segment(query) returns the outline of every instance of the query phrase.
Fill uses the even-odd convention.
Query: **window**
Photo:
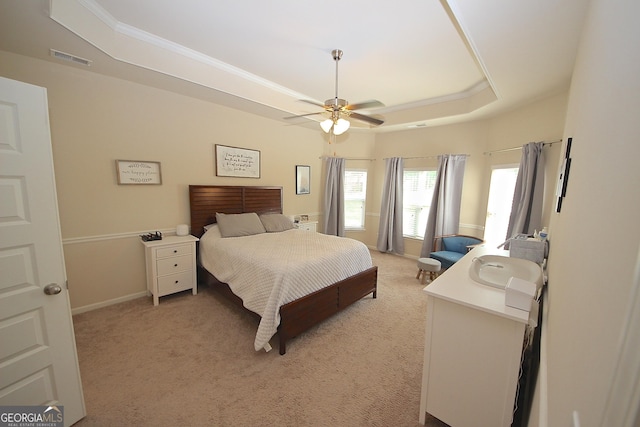
[[[497,246],[506,240],[508,227],[514,194],[515,186],[519,169],[518,165],[505,165],[501,166],[494,166],[492,172],[491,177],[484,236],[484,240],[489,244]]]
[[[403,236],[423,239],[425,231],[436,179],[437,170],[405,170],[403,173]]]
[[[364,229],[365,219],[367,170],[346,169],[345,174],[344,192],[345,200],[345,229]]]

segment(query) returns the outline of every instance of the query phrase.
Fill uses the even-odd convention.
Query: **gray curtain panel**
[[[543,142],[532,142],[523,146],[521,160],[515,187],[511,213],[506,237],[510,238],[522,233],[531,234],[542,229],[542,211],[544,187],[544,176],[545,162],[543,152]]]
[[[467,155],[442,155],[438,157],[439,163],[434,191],[423,242],[421,250],[421,257],[428,257],[432,250],[434,237],[450,234],[457,234],[459,230],[460,211],[462,188]]]
[[[404,255],[403,222],[403,159],[396,157],[394,158],[385,159],[385,174],[381,205],[377,249],[382,252],[389,252]]]
[[[345,158],[327,157],[325,163],[326,176],[324,198],[324,233],[344,237],[344,188]]]

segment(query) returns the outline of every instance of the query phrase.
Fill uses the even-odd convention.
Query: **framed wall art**
[[[572,142],[572,138],[568,138],[566,148],[565,155],[561,165],[560,170],[558,182],[556,190],[557,203],[556,204],[556,212],[561,212],[563,200],[566,196],[567,187],[571,162],[570,154]]]
[[[260,178],[260,151],[235,147],[221,145],[215,144],[215,153],[216,176],[229,177]]]
[[[158,185],[162,184],[161,170],[161,166],[160,162],[152,161],[142,161],[120,160],[116,160],[117,179],[118,185],[126,185],[130,184],[139,185]]]
[[[296,165],[295,169],[296,173],[295,172],[296,178],[296,194],[310,194],[310,166],[304,165]]]

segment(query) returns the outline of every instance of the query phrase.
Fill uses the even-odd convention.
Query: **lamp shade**
[[[320,124],[321,127],[325,133],[329,133],[330,130],[333,125],[333,121],[331,119],[327,119],[323,121]]]
[[[341,118],[342,119],[338,119],[334,125],[334,127],[333,131],[335,135],[339,135],[343,133],[348,130],[350,126],[350,122],[346,120]]]

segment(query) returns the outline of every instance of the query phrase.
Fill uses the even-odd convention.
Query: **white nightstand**
[[[294,223],[294,227],[301,230],[316,232],[317,230],[317,221],[304,221],[306,222],[302,222]]]
[[[153,302],[156,307],[159,303],[159,297],[189,289],[192,289],[193,296],[197,294],[196,260],[196,253],[195,244],[199,239],[193,236],[171,236],[165,237],[161,240],[142,242],[145,247],[145,253],[147,284],[147,290],[153,297]]]

